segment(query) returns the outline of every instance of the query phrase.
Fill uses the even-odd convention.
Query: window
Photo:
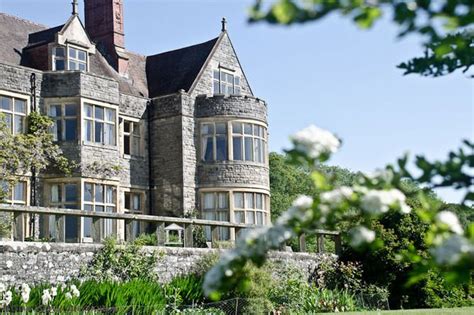
[[[105,212],[113,213],[116,212],[116,187],[114,186],[91,183],[84,183],[84,211]],[[111,236],[113,232],[113,224],[112,219],[102,219],[100,226],[101,234],[103,238]],[[83,238],[92,238],[92,218],[83,218]]]
[[[267,207],[266,200],[267,196],[263,194],[259,193],[237,192],[233,192],[234,202],[234,219],[236,223],[241,223],[261,225],[265,225],[267,220]]]
[[[49,205],[53,207],[61,208],[74,209],[78,209],[78,185],[74,183],[55,183],[50,185],[50,196]],[[72,242],[76,242],[78,238],[78,230],[79,218],[71,216],[66,216],[65,221],[65,237],[66,241]],[[54,215],[49,215],[49,236],[55,239],[56,235],[56,224]]]
[[[228,159],[227,150],[227,123],[207,123],[202,125],[201,129],[202,149],[202,161],[222,161]]]
[[[241,90],[240,85],[240,77],[230,73],[226,72],[221,69],[217,70],[214,70],[213,75],[213,90],[214,94],[218,94],[233,95],[231,94],[240,95]]]
[[[24,99],[0,95],[0,111],[3,115],[3,119],[10,131],[14,134],[24,133],[26,130],[26,123],[27,103]]]
[[[123,151],[125,155],[137,156],[141,156],[141,131],[139,122],[134,122],[127,120],[123,120]]]
[[[54,70],[60,71],[63,70],[76,70],[87,71],[87,52],[83,50],[78,49],[71,47],[65,48],[67,47],[55,47],[53,55],[53,60]],[[67,57],[66,54],[66,49],[67,51]]]
[[[27,205],[27,181],[17,181],[14,185],[10,185],[5,181],[0,181],[0,189],[4,194],[6,193],[4,200],[1,202],[13,205]]]
[[[116,145],[116,130],[115,126],[116,116],[116,110],[96,105],[88,104],[84,104],[84,124],[83,128],[84,132],[83,138],[84,136],[85,141],[109,145]]]
[[[144,214],[143,213],[142,207],[143,205],[143,195],[145,194],[138,192],[125,192],[124,195],[124,209],[126,213]],[[139,236],[142,232],[141,228],[140,223],[139,221],[133,221],[132,226],[132,233],[135,237]]]
[[[77,140],[77,104],[54,104],[49,106],[49,116],[54,122],[52,129],[53,136],[55,141],[62,141]]]
[[[221,221],[225,221],[229,222],[229,194],[226,192],[207,192],[202,194],[202,207],[203,219],[210,220]],[[219,240],[225,240],[229,239],[229,228],[218,227]],[[210,227],[205,227],[207,239],[210,240],[211,238],[211,231]]]
[[[266,137],[266,129],[259,125],[247,123],[234,122],[236,123],[232,123],[232,132],[233,160],[238,160],[253,161],[261,163],[265,163]]]

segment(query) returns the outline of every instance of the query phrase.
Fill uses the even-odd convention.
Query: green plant
[[[90,263],[80,271],[80,277],[88,279],[94,279],[98,281],[127,281],[135,279],[156,280],[159,276],[153,271],[159,257],[157,251],[147,252],[141,250],[141,246],[134,244],[130,244],[118,246],[115,239],[110,238],[105,240],[103,247],[96,253]]]
[[[346,312],[358,310],[354,296],[354,295],[344,290],[337,290],[319,289],[313,286],[308,290],[305,291],[302,297],[302,302],[298,310],[303,313],[326,312]]]
[[[165,288],[174,288],[177,292],[181,298],[180,299],[184,305],[189,305],[201,303],[206,300],[204,293],[202,289],[203,277],[202,275],[192,274],[187,274],[189,275],[178,276],[174,278],[170,282],[165,285]]]
[[[155,234],[150,234],[142,233],[144,234],[140,234],[133,242],[134,245],[141,246],[157,246],[157,238]]]

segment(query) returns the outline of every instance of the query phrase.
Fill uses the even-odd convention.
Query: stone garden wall
[[[95,253],[102,245],[94,244],[41,243],[37,242],[0,242],[0,282],[10,285],[18,285],[22,283],[54,283],[66,281],[78,275],[81,268],[91,261]],[[220,251],[215,249],[181,248],[159,247],[143,247],[143,255],[150,255],[155,250],[160,253],[155,269],[161,282],[166,282],[172,279],[175,275],[186,273],[199,261],[206,255]],[[337,257],[330,254],[317,254],[282,252],[272,252],[270,258],[272,262],[284,265],[292,265],[301,271],[306,272],[323,261],[332,260]]]

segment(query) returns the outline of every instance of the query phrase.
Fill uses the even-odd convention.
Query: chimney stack
[[[128,67],[128,57],[125,51],[123,17],[123,0],[85,0],[85,27],[88,34],[97,45],[98,49],[106,58],[111,66],[122,75],[126,75]]]

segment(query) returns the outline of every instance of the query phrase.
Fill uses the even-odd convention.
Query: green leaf
[[[284,24],[288,24],[295,20],[298,10],[297,6],[291,1],[289,0],[281,0],[281,1],[277,3],[272,7],[271,12],[275,18],[278,22]]]
[[[311,178],[314,184],[317,189],[324,190],[328,189],[328,185],[325,176],[321,173],[317,171],[313,171],[311,174]]]

